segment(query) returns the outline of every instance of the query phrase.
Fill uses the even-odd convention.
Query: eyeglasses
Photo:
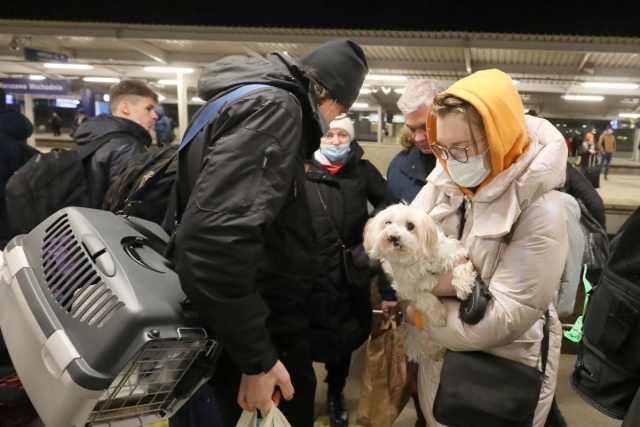
[[[331,111],[337,102],[345,110],[337,114],[334,120],[341,120],[349,117],[350,113],[349,108],[347,108],[341,103],[336,99],[335,98],[329,110],[330,111]]]
[[[467,163],[469,158],[468,152],[472,147],[478,152],[477,142],[487,138],[487,134],[481,138],[476,140],[474,136],[468,111],[465,109],[466,120],[472,145],[465,147],[454,147],[448,148],[441,145],[436,141],[431,147],[434,154],[445,161],[449,160],[450,157],[461,163]]]
[[[438,144],[437,140],[436,143],[431,146],[431,148],[435,155],[442,159],[446,161],[452,158],[457,161],[461,163],[466,163],[469,157],[468,152],[471,148],[475,148],[477,151],[477,146],[475,142],[471,142],[473,143],[467,147],[454,147],[448,148]],[[488,137],[485,136],[476,141],[479,141]]]

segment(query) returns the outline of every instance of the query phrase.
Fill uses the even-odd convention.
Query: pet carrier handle
[[[269,85],[259,84],[251,84],[242,86],[207,104],[196,116],[188,127],[176,152],[165,164],[138,189],[125,200],[125,205],[128,206],[134,203],[138,203],[145,199],[151,192],[166,172],[169,166],[181,150],[183,150],[217,113],[225,103],[233,99],[241,96],[251,91],[262,88],[269,87]]]

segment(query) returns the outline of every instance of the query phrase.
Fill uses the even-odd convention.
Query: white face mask
[[[490,150],[488,149],[481,155],[470,157],[466,163],[462,163],[455,160],[447,160],[447,164],[450,176],[456,183],[462,187],[470,188],[478,186],[484,181],[491,171],[491,168],[485,168],[483,159],[485,154]]]
[[[611,135],[613,132],[613,130],[609,129],[608,131],[607,129],[605,133],[608,135]]]

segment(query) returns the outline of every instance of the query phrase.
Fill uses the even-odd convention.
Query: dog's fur
[[[452,270],[453,279],[452,284],[459,299],[465,300],[473,290],[476,274],[471,262],[454,266],[455,260],[460,257],[467,257],[467,252],[459,240],[445,236],[437,227],[432,218],[426,212],[400,203],[389,207],[379,213],[369,222],[364,233],[364,248],[372,259],[380,259],[385,270],[393,279],[393,286],[400,299],[412,301],[432,326],[441,327],[446,325],[447,311],[443,304],[431,292],[437,284],[440,271]],[[409,326],[405,333],[405,350],[410,360],[417,361],[424,356],[438,360],[443,354],[442,349],[430,340],[426,332]]]

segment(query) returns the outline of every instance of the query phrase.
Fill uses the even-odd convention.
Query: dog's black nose
[[[390,234],[389,239],[393,244],[395,244],[399,243],[400,239],[400,237],[396,235],[391,235]]]

